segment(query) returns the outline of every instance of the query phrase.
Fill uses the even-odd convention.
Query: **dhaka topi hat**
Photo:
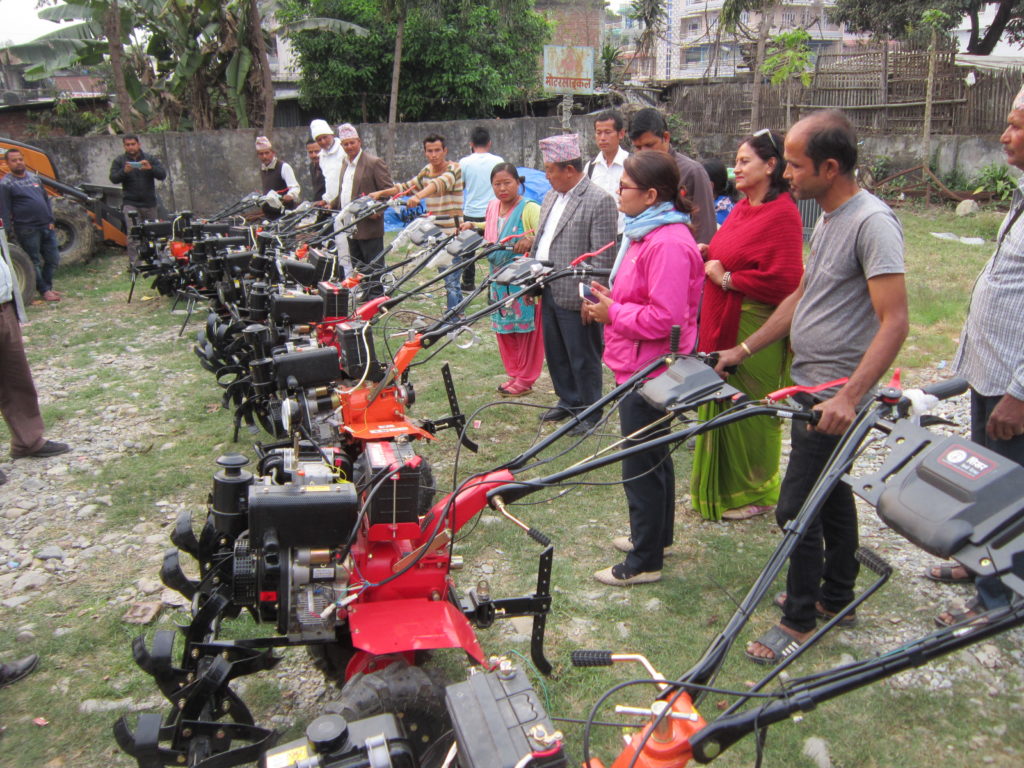
[[[265,136],[258,136],[255,141],[255,147],[256,151],[270,150],[272,149],[272,145],[269,139]]]
[[[1024,85],[1014,98],[1012,106],[1012,110],[1024,110]]]
[[[359,137],[355,127],[350,123],[343,123],[338,128],[338,138],[341,140],[358,139]]]
[[[310,131],[313,138],[315,139],[320,136],[326,134],[333,134],[333,132],[326,120],[320,119],[314,119],[310,125]]]
[[[539,143],[544,163],[564,163],[581,157],[580,138],[578,134],[563,134],[541,139]]]

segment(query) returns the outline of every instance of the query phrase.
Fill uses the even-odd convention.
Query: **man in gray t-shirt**
[[[792,318],[790,334],[794,355],[791,372],[794,383],[806,386],[813,386],[847,376],[854,372],[879,329],[879,320],[872,303],[868,281],[877,276],[904,273],[903,238],[900,223],[889,207],[867,191],[861,190],[837,208],[822,215],[816,224],[811,240],[811,255],[807,263],[801,297]],[[835,394],[836,387],[821,394]]]
[[[894,361],[908,331],[908,319],[903,260],[903,241],[899,222],[886,205],[866,191],[860,190],[854,174],[857,156],[856,136],[849,122],[840,111],[815,113],[791,127],[784,144],[785,175],[796,198],[817,200],[825,212],[816,224],[805,274],[797,290],[784,300],[760,329],[734,347],[720,353],[718,370],[741,363],[754,352],[789,334],[794,348],[793,380],[802,385],[817,385],[846,376],[848,381],[812,397],[800,394],[805,404],[822,412],[818,425],[812,428],[794,420],[792,427],[792,447],[775,515],[781,528],[795,517],[856,411]],[[831,617],[851,602],[858,568],[854,555],[858,544],[856,511],[850,487],[840,484],[830,495],[792,552],[781,622],[747,647],[747,656],[757,663],[774,664],[790,654],[814,632],[817,616]]]

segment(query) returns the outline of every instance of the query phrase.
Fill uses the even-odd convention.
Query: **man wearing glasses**
[[[691,216],[697,243],[708,244],[717,229],[713,189],[710,179],[700,163],[672,148],[671,139],[664,116],[655,108],[645,108],[636,113],[630,121],[629,138],[637,151],[652,150],[666,152],[674,158],[680,172],[680,184],[685,196],[691,200],[694,206]]]

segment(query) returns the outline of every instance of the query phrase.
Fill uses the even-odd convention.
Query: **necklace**
[[[498,211],[499,217],[503,218],[507,217],[510,212],[515,208],[519,201],[519,197],[510,204],[510,205],[505,208],[503,204],[499,204],[499,209]]]

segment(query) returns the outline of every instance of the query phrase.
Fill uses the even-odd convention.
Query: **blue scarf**
[[[651,206],[635,217],[626,216],[624,220],[624,236],[609,278],[609,287],[611,285],[631,242],[642,239],[655,229],[667,224],[680,223],[689,223],[691,219],[689,215],[678,211],[672,202],[665,201]]]

